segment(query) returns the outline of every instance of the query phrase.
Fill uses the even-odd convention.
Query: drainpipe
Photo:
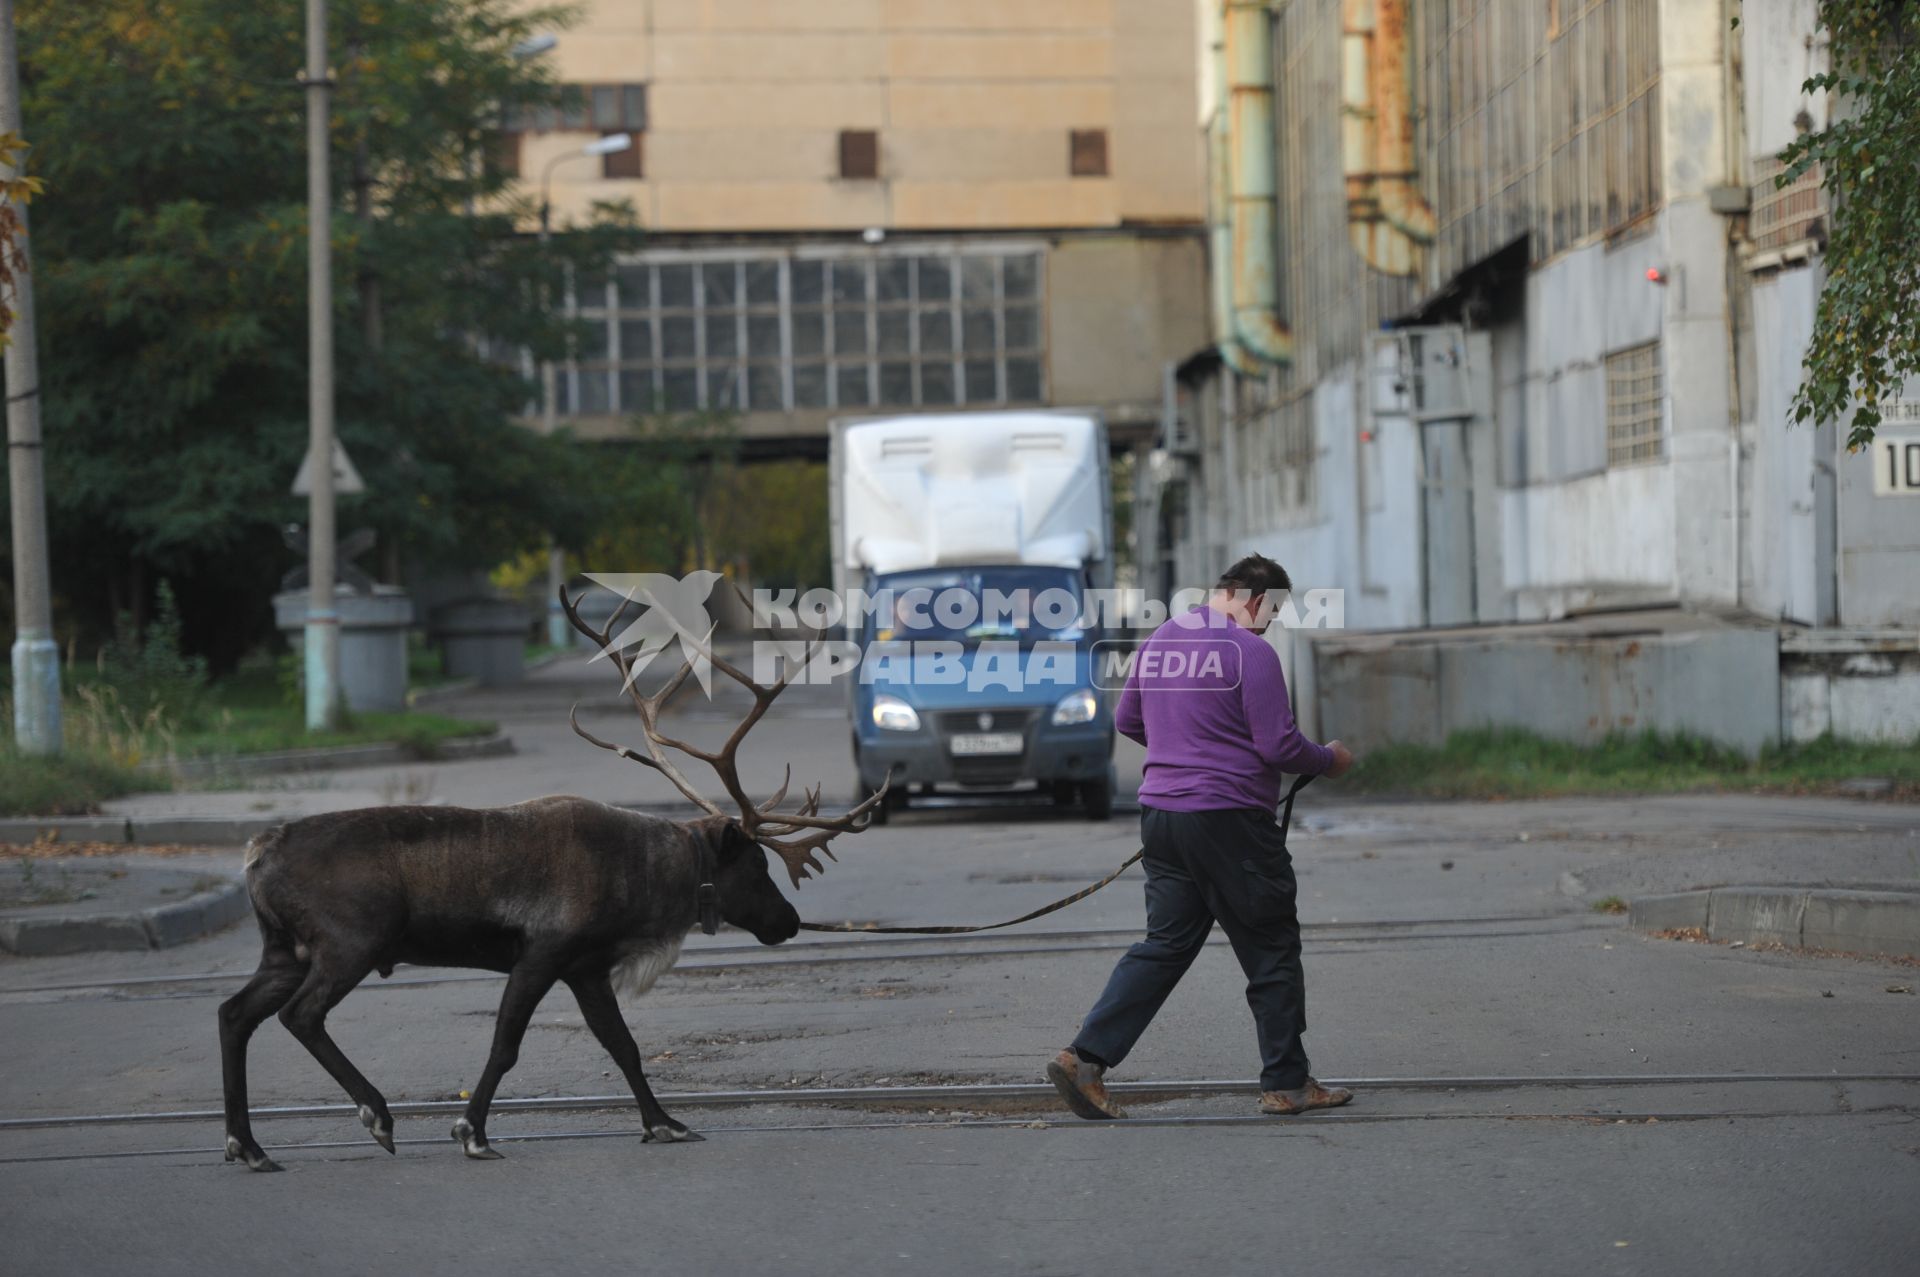
[[[1223,0],[1227,74],[1230,201],[1232,335],[1255,358],[1270,363],[1291,363],[1293,356],[1293,336],[1277,316],[1277,198],[1274,105],[1273,16],[1268,0]]]

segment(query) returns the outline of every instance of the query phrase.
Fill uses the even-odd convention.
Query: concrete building
[[[1920,491],[1903,482],[1908,454],[1920,472],[1920,384],[1889,406],[1884,446],[1865,456],[1835,450],[1835,427],[1795,428],[1786,419],[1821,282],[1825,212],[1816,174],[1776,190],[1777,152],[1829,109],[1799,87],[1825,60],[1812,0],[1292,0],[1203,3],[1203,44],[1216,52],[1202,125],[1212,134],[1214,335],[1169,377],[1167,419],[1137,520],[1161,581],[1195,581],[1238,553],[1260,548],[1292,566],[1298,585],[1343,587],[1348,627],[1419,632],[1396,647],[1431,645],[1467,626],[1563,645],[1586,631],[1566,619],[1638,608],[1643,622],[1619,647],[1682,643],[1693,654],[1653,680],[1540,664],[1525,691],[1497,690],[1424,664],[1341,700],[1322,683],[1318,708],[1387,738],[1502,720],[1574,737],[1648,726],[1697,729],[1748,745],[1825,731],[1898,738],[1920,733]],[[1676,694],[1709,668],[1777,686],[1736,713]],[[1819,626],[1819,640],[1789,633],[1786,653],[1739,638],[1740,664],[1706,633]],[[1394,727],[1377,701],[1415,686],[1440,700]],[[1795,645],[1811,642],[1824,654],[1818,690]]]
[[[990,405],[1089,405],[1104,409],[1118,441],[1147,440],[1158,426],[1163,364],[1205,343],[1203,165],[1192,124],[1197,58],[1191,9],[1161,0],[967,0],[590,0],[582,24],[560,33],[553,53],[561,80],[580,89],[576,107],[514,122],[501,154],[532,185],[549,169],[556,224],[580,217],[595,199],[631,200],[648,232],[648,248],[603,280],[579,281],[567,304],[599,325],[603,340],[559,376],[559,416],[588,438],[617,435],[634,412],[704,408],[739,411],[744,435],[763,451],[823,451],[827,419],[849,412]],[[618,130],[633,133],[637,146],[600,160],[578,156],[581,145]]]

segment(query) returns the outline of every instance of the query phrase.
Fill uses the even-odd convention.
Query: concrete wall
[[[1781,710],[1778,641],[1772,630],[1716,629],[1577,637],[1560,634],[1523,634],[1394,642],[1357,636],[1317,639],[1312,643],[1318,731],[1365,749],[1389,743],[1441,744],[1454,731],[1493,726],[1521,727],[1555,739],[1591,745],[1612,733],[1691,732],[1751,753],[1778,738]]]
[[[1876,495],[1872,468],[1881,455],[1871,450],[1837,458],[1839,571],[1839,617],[1842,624],[1853,626],[1920,626],[1920,494]],[[1920,444],[1920,425],[1882,426],[1883,437]],[[1896,402],[1920,406],[1920,379],[1910,378]]]
[[[1647,271],[1663,263],[1661,236],[1643,232],[1612,245],[1594,244],[1561,255],[1527,275],[1523,319],[1500,335],[1496,406],[1501,447],[1500,535],[1505,551],[1503,588],[1520,620],[1561,616],[1571,608],[1672,597],[1675,586],[1672,476],[1665,460],[1609,468],[1607,463],[1605,358],[1610,353],[1662,339],[1668,291],[1648,280]]]
[[[1800,378],[1801,360],[1811,333],[1819,283],[1817,268],[1804,264],[1756,278],[1751,286],[1754,412],[1745,432],[1746,511],[1746,607],[1757,614],[1811,625],[1835,623],[1833,513],[1831,502],[1834,428],[1794,426],[1789,408]]]
[[[1748,584],[1741,602],[1753,611],[1811,625],[1920,626],[1920,497],[1875,494],[1872,477],[1875,457],[1836,450],[1836,423],[1811,428],[1790,424],[1789,409],[1800,378],[1824,273],[1816,244],[1776,265],[1769,265],[1751,279],[1751,329],[1741,378],[1751,387],[1753,403],[1746,427],[1745,573]],[[1742,30],[1744,132],[1747,157],[1756,163],[1779,152],[1806,126],[1823,127],[1830,113],[1825,95],[1800,92],[1805,78],[1825,68],[1823,45],[1807,39],[1815,24],[1815,0],[1776,0],[1748,11]],[[1920,429],[1889,426],[1888,437],[1920,438]],[[1896,397],[1920,405],[1920,379]]]
[[[1114,226],[1124,222],[1196,223],[1203,215],[1201,153],[1195,115],[1197,54],[1194,11],[1170,0],[966,0],[588,0],[581,24],[560,33],[553,57],[562,82],[647,84],[650,98],[643,181],[603,181],[588,161],[568,165],[555,173],[554,204],[561,221],[582,215],[593,199],[631,199],[648,227],[672,231],[983,229]],[[843,181],[838,174],[838,133],[845,128],[880,132],[879,179]],[[1108,176],[1072,177],[1069,171],[1069,131],[1099,128],[1108,132]],[[528,134],[522,146],[522,172],[533,177],[548,158],[578,147],[591,133]]]
[[[1204,242],[1197,236],[1144,239],[1123,235],[1064,238],[1048,252],[1048,315],[1049,382],[1052,401],[1058,405],[1097,404],[1117,423],[1157,423],[1161,411],[1164,364],[1206,342],[1207,334]]]

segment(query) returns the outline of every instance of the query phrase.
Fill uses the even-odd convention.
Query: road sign
[[[365,491],[365,484],[340,441],[337,437],[333,442],[333,482],[335,495],[355,494]],[[310,494],[312,485],[311,466],[311,454],[304,457],[291,489],[294,495],[305,496]]]

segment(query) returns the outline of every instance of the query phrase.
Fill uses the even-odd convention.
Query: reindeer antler
[[[682,631],[680,640],[689,653],[676,674],[650,696],[637,685],[633,660],[615,644],[612,633],[631,599],[625,597],[604,628],[597,630],[584,621],[563,585],[559,600],[570,625],[590,639],[612,660],[641,721],[646,741],[646,754],[598,738],[578,725],[577,711],[569,716],[574,731],[589,743],[661,772],[687,798],[713,816],[726,815],[718,805],[701,795],[663,751],[671,750],[709,764],[738,810],[739,823],[750,838],[782,858],[796,886],[812,872],[825,872],[815,852],[834,858],[828,843],[839,834],[866,830],[877,807],[886,800],[891,777],[870,797],[840,816],[819,816],[821,797],[818,785],[807,791],[795,812],[777,812],[791,785],[791,767],[774,797],[758,804],[747,794],[738,774],[737,753],[742,742],[800,670],[808,666],[816,645],[809,640],[799,662],[792,664],[772,686],[761,685],[712,651],[708,641]],[[660,711],[685,682],[697,659],[703,659],[748,690],[755,702],[717,751],[708,751],[665,734],[659,727]]]

